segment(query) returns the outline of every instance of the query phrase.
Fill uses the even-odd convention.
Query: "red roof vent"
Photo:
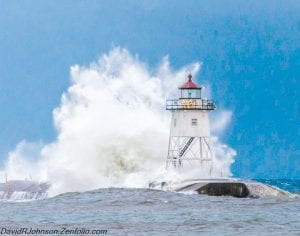
[[[188,81],[178,88],[181,89],[201,89],[201,86],[199,86],[192,81],[192,76],[190,73],[188,76]]]

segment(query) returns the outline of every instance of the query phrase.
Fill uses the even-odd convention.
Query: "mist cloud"
[[[71,83],[68,89],[62,96],[60,106],[53,111],[53,118],[57,133],[57,139],[50,144],[30,143],[23,141],[17,145],[15,150],[10,153],[3,172],[7,172],[10,179],[18,179],[31,178],[38,181],[48,181],[53,185],[51,190],[53,194],[70,191],[84,191],[102,187],[146,187],[148,182],[152,179],[165,175],[165,161],[167,152],[170,118],[170,113],[165,110],[165,98],[177,97],[177,86],[186,80],[186,75],[191,72],[196,75],[200,68],[200,63],[196,63],[185,66],[178,70],[173,70],[167,57],[163,58],[162,62],[154,71],[149,69],[138,57],[131,54],[125,49],[119,48],[114,48],[107,54],[102,55],[99,60],[86,67],[75,65],[71,67]],[[217,137],[213,137],[215,171],[213,175],[231,176],[230,167],[236,152],[226,145],[220,143]],[[232,118],[230,110],[219,113],[212,125],[213,130],[222,132]]]

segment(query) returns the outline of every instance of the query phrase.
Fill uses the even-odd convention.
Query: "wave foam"
[[[51,193],[56,194],[71,191],[85,191],[103,187],[144,187],[148,185],[149,180],[168,175],[175,178],[181,178],[172,173],[166,173],[164,169],[168,138],[170,119],[170,115],[164,108],[166,98],[176,97],[177,86],[182,83],[189,72],[196,74],[200,67],[199,63],[188,65],[176,71],[172,70],[166,57],[154,72],[144,63],[124,49],[114,48],[108,54],[104,54],[99,60],[88,67],[83,67],[76,65],[71,67],[71,84],[67,91],[62,95],[61,105],[53,111],[54,123],[58,134],[55,141],[45,145],[23,141],[9,155],[4,172],[7,172],[10,179],[22,179],[31,175],[32,180],[51,182]],[[230,167],[236,152],[225,145],[220,143],[217,137],[213,137],[215,175],[231,176]],[[221,122],[219,122],[217,126],[219,130]],[[220,121],[225,118],[219,116]]]

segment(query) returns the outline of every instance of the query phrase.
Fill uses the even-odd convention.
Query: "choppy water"
[[[24,227],[44,229],[61,229],[66,228],[70,230],[85,228],[87,230],[101,229],[108,230],[107,235],[212,235],[300,235],[300,196],[282,198],[270,197],[241,199],[230,197],[214,197],[202,195],[167,192],[144,189],[132,189],[108,188],[82,193],[66,193],[52,198],[26,202],[0,202],[0,230],[6,229],[18,229]],[[300,193],[300,180],[263,180],[264,182],[275,185],[289,191]]]

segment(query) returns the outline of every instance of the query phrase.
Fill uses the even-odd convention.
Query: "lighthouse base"
[[[241,198],[252,197],[276,196],[280,197],[283,196],[287,196],[292,195],[287,192],[276,187],[264,184],[254,181],[250,180],[230,179],[198,179],[196,180],[187,180],[180,182],[167,182],[169,181],[161,182],[153,182],[149,184],[149,188],[162,190],[166,191],[185,192],[195,192],[199,194],[203,194],[213,196],[229,196]]]

